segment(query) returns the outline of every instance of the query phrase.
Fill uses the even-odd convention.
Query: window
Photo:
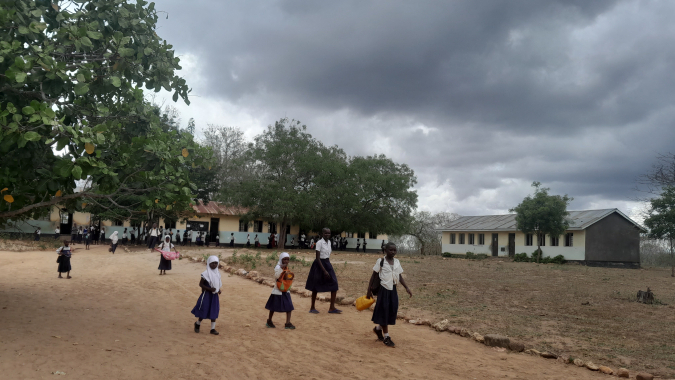
[[[450,244],[456,244],[456,235],[455,233],[451,233],[450,236]]]
[[[121,226],[123,225],[123,221],[118,219],[116,220],[114,220],[113,225],[116,226]]]
[[[365,238],[365,233],[358,233],[357,237],[360,238]]]
[[[538,245],[541,246],[545,246],[546,239],[545,238],[545,234],[538,234]]]
[[[62,212],[60,215],[60,223],[63,224],[69,224],[70,216],[67,212]]]
[[[186,224],[186,229],[194,231],[204,232],[208,231],[208,227],[209,223],[208,222],[194,221],[188,221]]]
[[[347,232],[346,235],[347,238],[353,238],[354,236],[355,235],[351,232]]]
[[[377,234],[372,233],[368,232],[370,233],[367,233],[368,239],[377,239]]]
[[[565,246],[568,247],[573,247],[573,233],[567,233],[565,236]]]
[[[289,225],[287,225],[286,231],[286,235],[290,235],[291,233],[291,226]]]
[[[553,246],[559,246],[559,236],[551,236],[550,239],[550,245]]]
[[[174,220],[165,220],[165,228],[168,229],[175,229],[176,227],[176,221]]]
[[[479,234],[478,237],[478,245],[484,245],[485,243],[485,235],[483,234]]]
[[[254,221],[253,224],[253,232],[262,232],[263,228],[263,222],[261,221]]]
[[[475,234],[471,233],[469,234],[468,235],[468,244],[470,245],[474,245],[475,243]]]
[[[239,223],[239,232],[248,232],[248,227],[249,227],[247,222],[243,220],[240,220]]]
[[[268,224],[268,233],[277,233],[277,230],[276,223],[270,222]]]
[[[526,234],[525,237],[525,245],[528,246],[532,246],[533,244],[533,234]]]
[[[459,234],[459,244],[465,244],[465,235],[466,234],[463,233]]]

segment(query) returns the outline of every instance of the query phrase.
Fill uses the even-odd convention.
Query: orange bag
[[[294,274],[288,270],[284,270],[277,280],[277,286],[279,290],[283,293],[285,293],[289,291],[292,285],[294,278]]]
[[[360,297],[356,300],[356,307],[358,311],[362,311],[367,309],[375,302],[375,298],[368,298],[367,299],[365,295]]]

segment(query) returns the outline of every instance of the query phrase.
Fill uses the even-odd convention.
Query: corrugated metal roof
[[[438,229],[440,231],[516,231],[516,227],[515,214],[508,214],[506,215],[468,216],[461,217],[443,227]],[[617,209],[603,209],[599,210],[569,211],[568,219],[570,224],[569,230],[582,230],[586,228],[613,213],[617,213],[635,225],[635,226],[644,231],[645,229]]]
[[[200,199],[197,204],[193,204],[192,207],[197,213],[202,214],[236,215],[241,215],[245,214],[248,210],[244,208],[236,206],[229,206],[223,205],[217,202],[211,201],[206,204]]]

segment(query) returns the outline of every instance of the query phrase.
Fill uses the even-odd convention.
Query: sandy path
[[[168,276],[157,276],[158,255],[148,253],[118,253],[113,256],[99,246],[89,251],[78,250],[73,256],[73,280],[57,279],[55,254],[51,252],[0,252],[0,376],[4,379],[54,379],[53,370],[66,372],[64,379],[266,379],[281,377],[309,379],[593,379],[609,377],[571,366],[522,354],[501,353],[472,341],[447,333],[438,333],[427,328],[403,324],[392,327],[391,334],[398,347],[392,350],[378,342],[371,330],[370,312],[360,313],[346,306],[342,315],[327,315],[327,304],[321,302],[319,315],[308,314],[309,300],[294,295],[295,311],[293,318],[297,331],[264,328],[267,311],[263,308],[271,289],[223,272],[224,293],[221,297],[221,313],[217,328],[222,334],[218,337],[208,334],[207,324],[200,335],[192,331],[193,318],[190,312],[199,294],[198,282],[205,265],[176,260]],[[281,324],[284,315],[275,315],[275,321]]]

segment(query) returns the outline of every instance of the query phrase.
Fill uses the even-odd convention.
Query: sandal
[[[383,341],[384,344],[389,347],[395,347],[395,343],[392,341],[390,337],[385,337]]]
[[[277,327],[273,324],[272,320],[270,320],[268,319],[266,323],[266,327],[270,328],[274,328]]]
[[[199,333],[200,331],[200,325],[195,322],[194,325],[194,331],[195,333]]]
[[[293,330],[297,328],[291,323],[286,323],[285,325],[285,329],[291,329]]]
[[[375,327],[373,330],[377,336],[379,341],[384,341],[384,337],[382,331],[383,330],[379,330]]]

